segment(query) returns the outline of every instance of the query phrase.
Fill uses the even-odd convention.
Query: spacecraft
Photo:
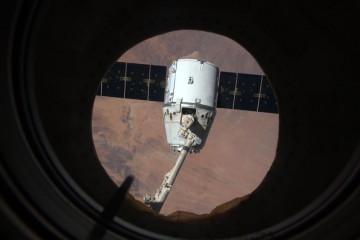
[[[209,62],[192,59],[179,59],[171,64],[169,69],[163,107],[163,116],[167,140],[172,149],[180,153],[173,168],[166,174],[160,187],[157,191],[154,197],[149,194],[144,196],[144,203],[148,205],[156,211],[160,211],[167,197],[185,159],[188,153],[198,153],[204,145],[214,119],[216,114],[216,108],[219,79],[218,77],[219,71],[217,66]]]
[[[272,113],[278,113],[277,102],[270,84],[265,75],[260,75],[222,71],[213,63],[196,59],[179,59],[171,63],[169,69],[165,66],[119,62],[115,62],[105,75],[98,89],[97,95],[104,96],[163,102],[162,111],[167,142],[173,150],[180,153],[173,168],[165,175],[162,183],[154,195],[146,194],[143,198],[144,203],[156,211],[160,211],[173,185],[183,163],[188,153],[199,153],[204,146],[214,120],[217,108],[237,109],[241,110]]]

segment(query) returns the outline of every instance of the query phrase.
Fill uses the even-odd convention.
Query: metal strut
[[[169,172],[165,174],[164,179],[161,186],[157,191],[153,198],[150,194],[146,194],[143,199],[145,204],[150,206],[154,210],[159,213],[171,189],[172,185],[173,185],[183,163],[189,151],[195,140],[196,135],[190,132],[189,132],[188,128],[193,124],[194,120],[193,116],[189,115],[184,115],[182,118],[182,128],[179,130],[178,135],[186,138],[186,141],[174,166]]]

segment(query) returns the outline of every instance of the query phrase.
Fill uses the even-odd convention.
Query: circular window
[[[249,52],[233,40],[213,33],[191,30],[172,31],[146,40],[126,51],[115,63],[117,67],[110,68],[100,84],[94,105],[92,125],[95,147],[102,165],[113,181],[119,186],[129,174],[136,177],[129,192],[136,200],[143,202],[144,195],[150,194],[154,195],[162,183],[165,174],[172,169],[179,155],[178,151],[173,151],[167,142],[163,116],[163,93],[165,89],[164,83],[171,63],[179,59],[196,59],[214,64],[219,68],[219,93],[218,100],[223,102],[217,105],[215,117],[205,144],[199,153],[190,153],[185,160],[160,212],[165,215],[180,211],[202,214],[210,213],[214,210],[228,209],[233,204],[237,204],[246,198],[261,182],[268,171],[274,159],[278,137],[278,117],[275,99],[270,84],[261,68]],[[160,68],[166,70],[162,80],[158,84],[151,82],[154,75],[151,70]],[[137,71],[141,73],[138,81],[131,78]],[[160,93],[160,100],[149,96],[150,91],[156,96]],[[145,66],[144,70],[135,69],[138,65]]]

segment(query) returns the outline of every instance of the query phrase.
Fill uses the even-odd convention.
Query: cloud
[[[189,59],[197,59],[202,60],[198,58],[200,58],[200,52],[197,50],[196,50],[191,53],[180,58]]]

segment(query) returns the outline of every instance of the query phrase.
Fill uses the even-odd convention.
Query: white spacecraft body
[[[171,63],[168,75],[163,108],[163,112],[167,141],[173,150],[181,151],[186,143],[186,135],[182,135],[182,130],[186,130],[196,136],[193,144],[189,147],[189,152],[199,152],[205,143],[216,114],[216,108],[218,85],[219,84],[218,77],[219,70],[217,66],[209,62],[192,59],[180,59]]]
[[[154,196],[146,194],[143,199],[145,204],[149,205],[155,211],[160,212],[163,205],[173,185],[188,152],[199,152],[205,143],[216,114],[217,91],[219,82],[218,77],[219,70],[217,66],[208,62],[192,59],[180,59],[171,63],[168,76],[163,109],[164,122],[168,144],[175,150],[180,152],[179,156],[173,168],[164,176],[164,180]]]

